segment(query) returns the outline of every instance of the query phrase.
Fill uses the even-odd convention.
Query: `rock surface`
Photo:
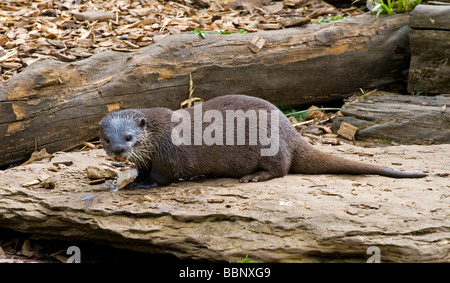
[[[103,187],[104,184],[90,185],[85,170],[87,166],[103,167],[102,163],[107,163],[103,150],[92,150],[87,152],[55,153],[51,161],[44,160],[0,172],[0,226],[22,232],[31,233],[34,238],[73,240],[87,240],[133,250],[173,254],[180,258],[235,262],[246,257],[263,262],[365,262],[371,256],[367,254],[368,246],[379,247],[382,262],[450,262],[450,180],[448,176],[448,165],[450,161],[450,144],[428,146],[404,146],[366,149],[347,145],[321,148],[348,158],[413,172],[429,172],[429,176],[422,179],[394,179],[377,176],[323,175],[291,175],[265,182],[244,184],[230,178],[208,179],[182,182],[150,190],[136,190],[126,189],[115,191]],[[48,190],[39,185],[21,187],[43,175],[47,176],[55,182],[55,188]],[[73,161],[73,165],[54,169],[53,162]]]

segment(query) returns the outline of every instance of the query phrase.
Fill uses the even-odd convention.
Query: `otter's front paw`
[[[132,182],[128,184],[123,188],[132,189],[148,189],[158,187],[158,184],[155,182],[150,183],[146,182]]]

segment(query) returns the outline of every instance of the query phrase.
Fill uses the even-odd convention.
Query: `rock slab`
[[[152,253],[169,253],[183,259],[191,259],[234,262],[245,258],[265,262],[366,262],[370,256],[367,252],[370,246],[380,249],[380,262],[450,262],[450,183],[448,168],[450,161],[450,144],[427,146],[403,146],[367,149],[348,145],[333,147],[322,146],[322,150],[348,158],[414,172],[429,172],[429,176],[422,179],[394,179],[377,176],[323,175],[290,175],[265,182],[242,184],[233,178],[207,179],[179,183],[149,190],[110,190],[101,184],[90,185],[84,169],[88,166],[102,167],[106,161],[102,150],[73,153],[55,153],[51,161],[44,160],[0,172],[0,227],[28,233],[34,238],[68,240],[83,240]],[[52,190],[37,186],[22,187],[22,183],[29,183],[45,174],[56,183]],[[55,170],[53,163],[72,161],[72,165]]]

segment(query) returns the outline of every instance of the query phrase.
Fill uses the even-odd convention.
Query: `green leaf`
[[[256,261],[248,260],[248,254],[247,254],[244,260],[238,261],[236,262],[239,263],[260,263],[262,262]]]
[[[216,30],[215,33],[222,34],[231,34],[232,32],[231,31],[223,30]]]
[[[206,32],[204,31],[199,30],[201,29],[196,29],[195,31],[194,29],[194,34],[196,34],[200,36],[204,39],[206,38]]]

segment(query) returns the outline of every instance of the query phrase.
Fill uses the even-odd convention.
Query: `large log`
[[[284,106],[317,103],[339,99],[352,90],[373,87],[404,79],[409,66],[408,15],[398,15],[378,18],[370,15],[363,15],[326,24],[305,26],[276,31],[260,31],[254,34],[206,34],[206,40],[190,32],[167,37],[154,44],[133,53],[107,51],[77,62],[67,63],[52,61],[38,62],[26,68],[23,72],[0,84],[0,166],[26,159],[36,149],[46,148],[50,152],[64,149],[97,137],[97,124],[108,111],[128,108],[161,106],[175,109],[188,97],[189,73],[192,73],[195,90],[194,96],[210,99],[216,96],[235,93],[254,95]],[[260,51],[254,45],[250,51],[249,44],[258,35],[265,43]]]
[[[450,5],[418,5],[411,14],[410,25],[412,29],[410,33],[411,57],[411,66],[408,81],[408,92],[435,93],[439,94],[444,93],[450,93],[450,64],[449,60],[450,56]]]
[[[346,122],[360,128],[355,138],[358,142],[367,143],[373,143],[390,144],[394,142],[402,144],[429,144],[450,143],[450,111],[447,109],[450,104],[450,96],[428,96],[402,95],[379,91],[367,96],[356,96],[348,99],[342,108],[343,117],[339,117],[333,121],[333,127],[336,132],[339,128],[342,121]]]
[[[241,184],[235,179],[224,178],[182,182],[169,186],[146,190],[120,190],[116,192],[103,188],[101,184],[89,185],[85,170],[89,166],[102,167],[106,161],[102,150],[54,154],[54,159],[0,171],[0,227],[31,234],[29,239],[55,239],[67,241],[68,247],[81,240],[150,253],[169,253],[183,259],[191,259],[236,262],[245,258],[265,262],[366,262],[372,255],[371,249],[378,249],[380,262],[450,262],[450,220],[448,164],[450,164],[450,145],[414,146],[403,146],[380,148],[360,148],[348,145],[336,147],[321,146],[321,149],[351,159],[413,172],[429,172],[429,176],[422,179],[395,179],[377,176],[321,175],[290,175],[265,182]],[[52,180],[56,186],[48,190],[40,185],[25,187],[21,186],[40,177]],[[56,170],[52,163],[72,161],[73,165]]]

